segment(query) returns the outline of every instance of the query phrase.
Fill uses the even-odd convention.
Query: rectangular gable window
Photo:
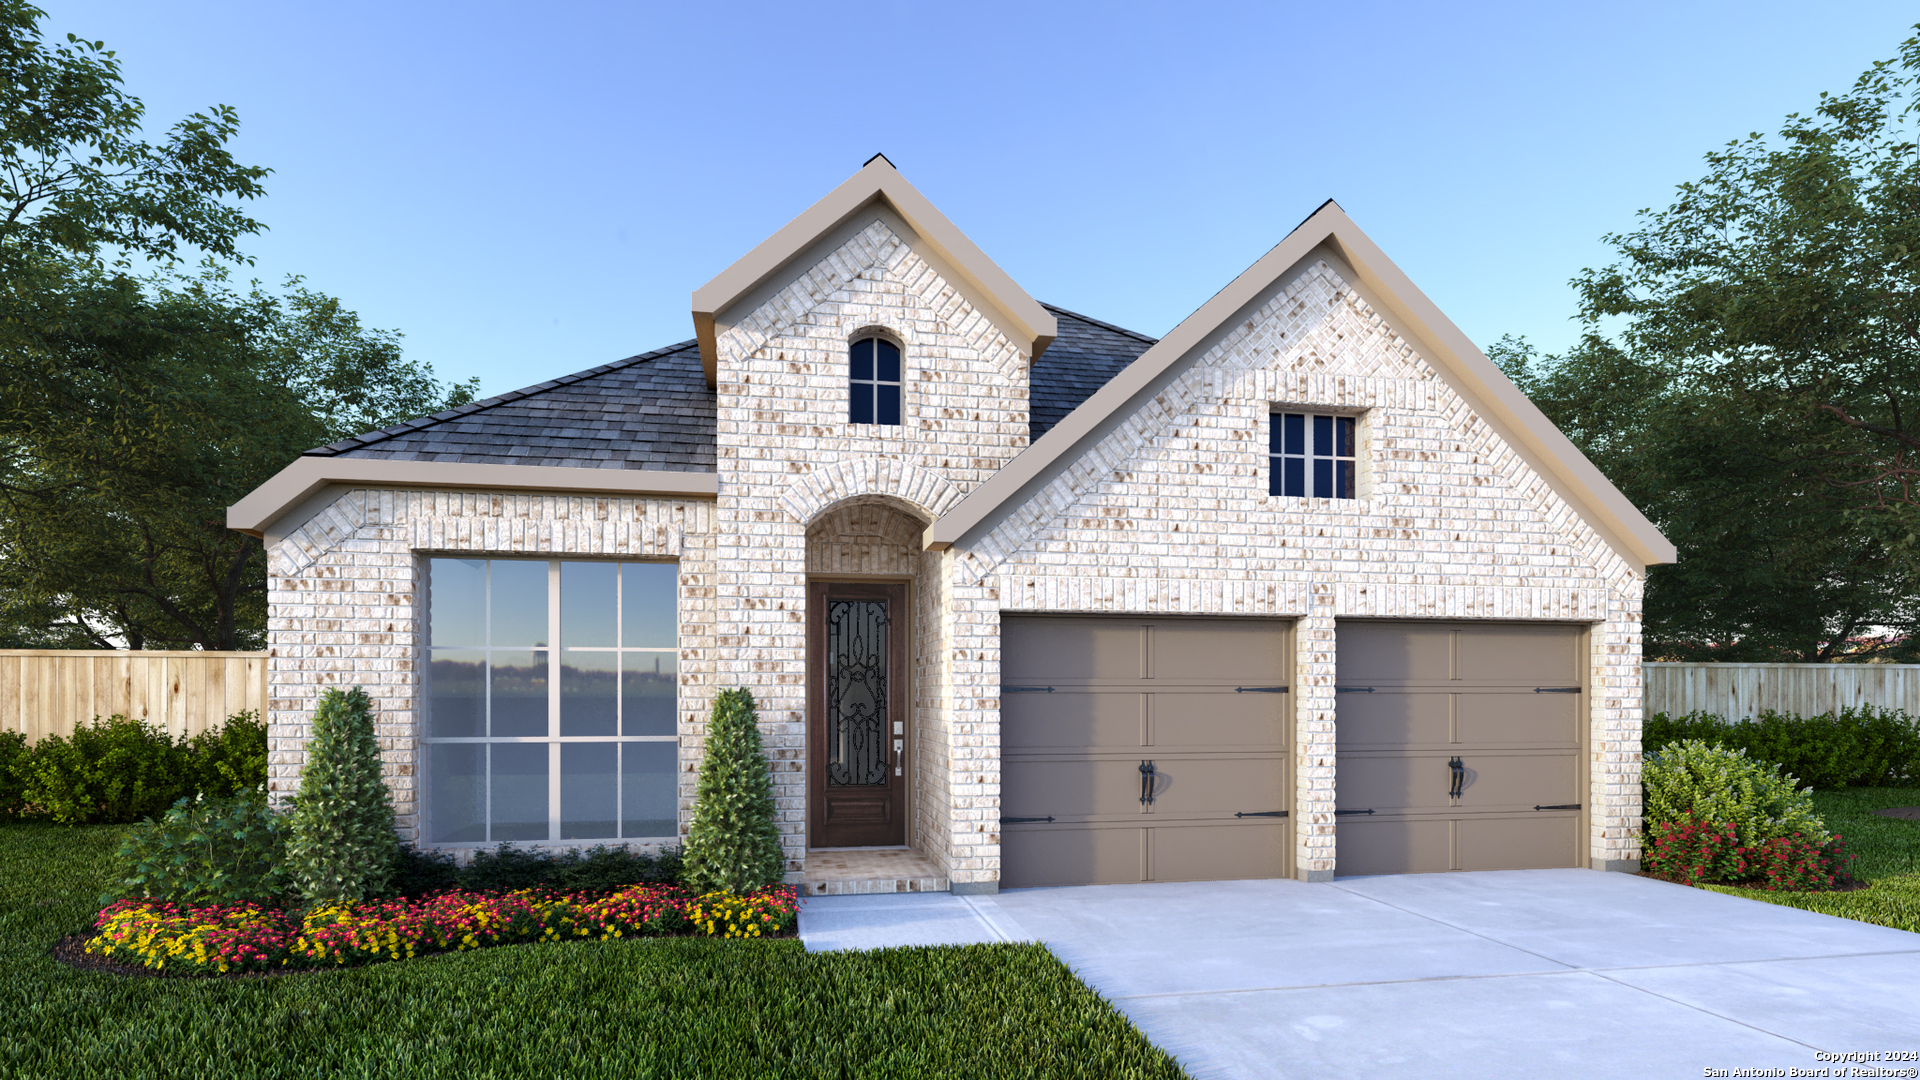
[[[426,843],[483,845],[501,842],[656,841],[678,837],[677,563],[432,558],[428,570],[428,651],[424,682]]]
[[[1352,499],[1357,497],[1357,417],[1301,413],[1274,413],[1270,415],[1269,452],[1269,494],[1276,496]]]

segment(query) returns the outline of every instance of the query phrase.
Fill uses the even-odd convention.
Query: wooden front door
[[[905,585],[814,582],[809,586],[809,793],[810,845],[816,847],[883,846],[905,844],[907,614]]]

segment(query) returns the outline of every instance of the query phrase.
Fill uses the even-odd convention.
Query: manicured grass
[[[1814,791],[1814,803],[1829,830],[1841,835],[1850,852],[1858,856],[1852,867],[1856,876],[1871,883],[1871,889],[1833,893],[1792,893],[1708,886],[1717,891],[1920,933],[1920,822],[1875,816],[1872,810],[1902,806],[1920,806],[1920,788],[1851,788],[1831,791]]]
[[[1179,1067],[1039,946],[977,946],[808,955],[798,942],[679,939],[512,946],[336,972],[238,980],[135,978],[73,971],[47,955],[54,940],[89,924],[121,828],[0,824],[0,1077],[409,1077],[507,1078],[528,1077],[1182,1077]]]

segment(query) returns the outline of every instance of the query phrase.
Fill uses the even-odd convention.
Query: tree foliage
[[[263,227],[231,203],[259,196],[267,169],[236,163],[227,149],[239,120],[226,105],[187,117],[156,145],[140,139],[145,107],[122,89],[117,59],[97,41],[47,46],[36,27],[44,12],[13,0],[0,2],[0,214],[0,449],[0,647],[259,648],[265,640],[265,565],[261,542],[225,529],[225,508],[315,445],[471,400],[476,384],[442,385],[425,366],[402,361],[397,333],[364,327],[340,302],[291,278],[282,292],[236,289],[216,259],[243,261],[236,244]],[[210,259],[197,275],[174,271],[178,258],[196,250]],[[162,271],[135,278],[133,259],[157,262]]]
[[[770,771],[762,749],[754,699],[748,690],[737,688],[722,691],[715,697],[696,794],[696,801],[685,849],[685,880],[697,888],[741,894],[782,881],[786,864],[778,832]]]
[[[1605,237],[1621,258],[1574,280],[1588,334],[1567,356],[1539,358],[1524,342],[1507,339],[1489,353],[1678,546],[1680,562],[1651,572],[1645,604],[1649,656],[1673,659],[1767,660],[1910,659],[1920,656],[1920,425],[1920,70],[1920,37],[1892,60],[1875,63],[1846,94],[1824,95],[1811,114],[1787,116],[1777,136],[1751,135],[1706,155],[1707,175],[1681,186],[1671,207],[1642,211],[1638,229]]]

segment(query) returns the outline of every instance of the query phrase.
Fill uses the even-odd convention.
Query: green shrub
[[[451,855],[442,851],[421,851],[410,847],[402,848],[393,881],[393,892],[410,897],[450,888],[460,888],[475,891],[508,890],[546,885],[562,892],[609,891],[637,884],[680,884],[682,876],[682,856],[676,848],[655,855],[633,852],[622,846],[600,845],[554,853],[519,849],[504,842],[495,849],[478,851],[468,866],[458,866]]]
[[[262,789],[237,795],[184,798],[176,802],[158,822],[149,819],[129,832],[118,850],[114,891],[101,898],[103,905],[115,899],[143,897],[191,905],[262,903],[284,892],[281,820],[268,806]]]
[[[1797,833],[1823,841],[1828,834],[1813,808],[1810,789],[1802,789],[1791,775],[1783,777],[1774,765],[1748,757],[1746,752],[1690,739],[1645,755],[1642,776],[1645,794],[1644,813],[1649,833],[1660,826],[1689,821],[1730,824],[1735,828],[1739,847],[1752,847]]]
[[[0,732],[0,820],[13,820],[23,815],[26,809],[24,795],[27,777],[25,770],[29,749],[24,732]]]
[[[355,901],[385,893],[389,888],[398,851],[390,793],[382,777],[380,750],[373,729],[371,702],[363,690],[357,686],[349,691],[326,690],[315,713],[300,784],[287,819],[286,866],[291,885],[310,905],[333,901]]]
[[[78,725],[70,737],[50,736],[33,745],[27,753],[24,799],[62,824],[128,823],[159,815],[177,799],[193,794],[194,784],[185,750],[164,731],[148,723],[119,715]]]
[[[1745,750],[1754,758],[1779,764],[1787,772],[1819,790],[1853,786],[1884,787],[1920,782],[1920,722],[1904,712],[1863,706],[1809,717],[1767,711],[1748,721],[1732,721],[1701,711],[1674,718],[1659,712],[1644,722],[1642,746],[1651,751],[1684,740],[1700,740]]]
[[[685,855],[686,882],[702,890],[744,893],[783,881],[785,860],[776,823],[770,772],[762,750],[755,703],[749,691],[739,688],[719,692],[713,705]]]
[[[267,778],[268,742],[266,724],[250,709],[231,716],[221,725],[207,729],[191,739],[186,747],[196,791],[203,796],[227,797],[263,788]]]

